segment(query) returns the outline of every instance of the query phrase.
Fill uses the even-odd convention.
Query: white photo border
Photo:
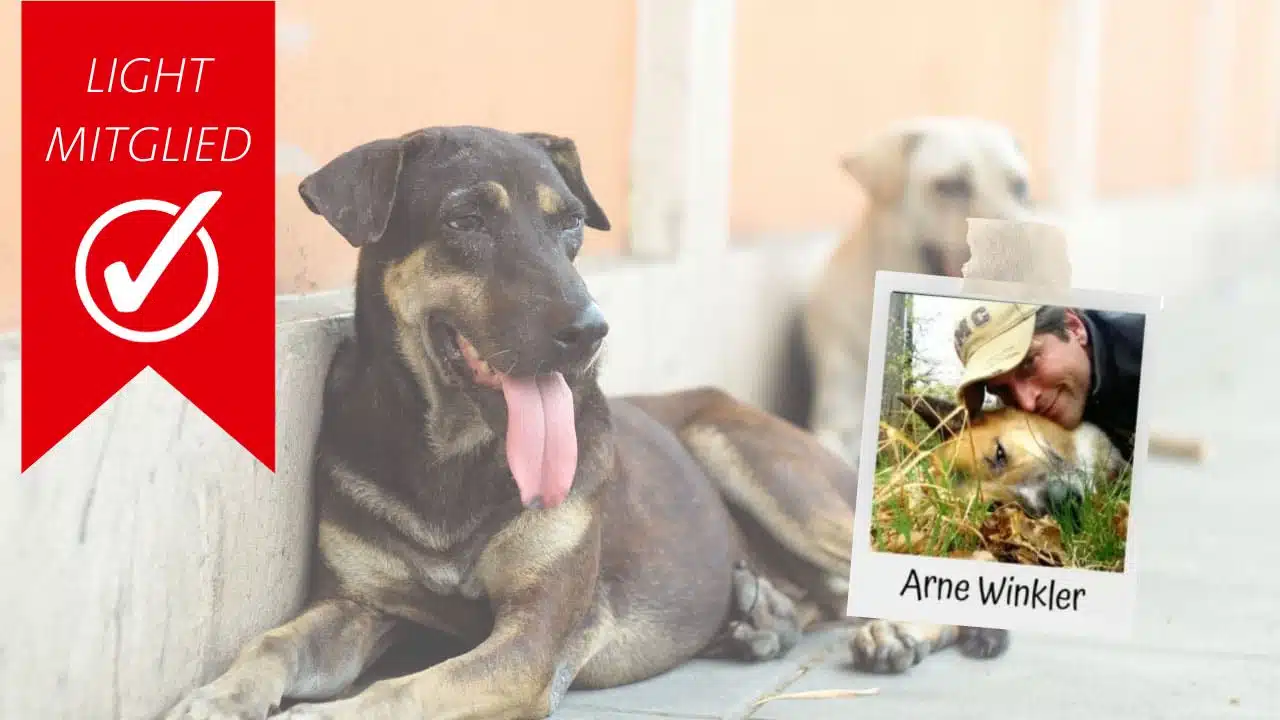
[[[876,272],[864,412],[847,611],[848,616],[1037,632],[1123,640],[1131,636],[1136,598],[1135,571],[1140,550],[1142,496],[1147,495],[1149,425],[1152,371],[1163,297],[1078,288],[1067,291],[1013,283],[884,271]],[[895,292],[960,299],[1080,307],[1084,309],[1136,313],[1145,316],[1132,468],[1133,488],[1131,495],[1123,573],[1033,566],[963,559],[919,556],[875,551],[871,545],[872,508],[890,296]],[[978,595],[979,577],[987,584],[1007,578],[1028,585],[1053,583],[1056,592],[1084,588],[1077,610],[1066,610],[982,604]],[[926,575],[970,582],[969,601],[920,600],[900,596],[912,569],[922,581]]]

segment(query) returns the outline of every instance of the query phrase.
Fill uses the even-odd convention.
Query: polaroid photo
[[[1162,305],[1160,298],[1107,292],[1038,290],[1025,285],[880,271],[876,276],[848,609],[851,616],[1122,639],[1130,634],[1135,600],[1135,488],[1144,483],[1147,461],[1149,388],[1142,375],[1151,367],[1150,338]]]

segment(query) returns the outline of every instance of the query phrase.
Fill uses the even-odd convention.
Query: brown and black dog
[[[944,442],[934,452],[964,480],[963,490],[980,494],[985,501],[1019,504],[1030,516],[1037,517],[1081,501],[1102,483],[1116,478],[1129,464],[1100,427],[1085,422],[1069,431],[1048,418],[1013,407],[999,407],[982,411],[972,418],[955,402],[939,397],[898,395],[898,399],[938,433]]]
[[[299,185],[303,201],[359,250],[354,333],[335,353],[327,380],[315,469],[319,518],[311,600],[296,619],[253,640],[223,674],[177,703],[169,718],[262,718],[286,698],[320,702],[339,697],[380,654],[415,623],[453,634],[472,649],[413,675],[377,682],[352,698],[291,707],[282,718],[543,718],[553,712],[568,689],[615,686],[654,676],[701,655],[766,660],[787,653],[810,620],[844,616],[851,547],[855,473],[806,432],[711,389],[657,396],[606,399],[597,383],[597,364],[608,325],[573,263],[587,226],[607,231],[610,223],[586,186],[574,142],[545,134],[450,126],[365,143],[333,159]],[[860,622],[851,641],[856,668],[897,673],[951,643],[973,656],[995,657],[1008,645],[1005,631],[880,621]]]

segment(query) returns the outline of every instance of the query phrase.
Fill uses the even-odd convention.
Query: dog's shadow
[[[797,304],[791,308],[777,351],[779,355],[773,380],[774,391],[768,402],[770,408],[780,417],[805,430],[809,429],[809,417],[812,404],[813,381],[808,348],[804,333],[803,305]]]

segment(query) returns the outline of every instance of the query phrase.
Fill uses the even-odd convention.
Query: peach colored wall
[[[20,43],[20,5],[16,2],[0,3],[0,333],[16,327],[19,319],[20,287],[20,143]]]
[[[634,4],[629,0],[544,0],[534,3],[499,0],[399,3],[394,12],[352,12],[351,3],[309,0],[281,0],[277,17],[288,33],[306,34],[297,51],[282,48],[278,84],[278,140],[298,146],[318,164],[363,141],[430,125],[451,124],[490,125],[513,130],[545,131],[574,137],[582,154],[586,178],[614,224],[610,234],[588,231],[588,253],[618,252],[628,224],[628,168],[634,72]],[[307,212],[295,193],[300,174],[280,175],[277,185],[277,255],[279,292],[305,292],[349,284],[356,253],[318,217]]]
[[[1235,46],[1232,50],[1225,110],[1222,167],[1222,176],[1234,180],[1259,179],[1274,173],[1280,146],[1280,132],[1271,113],[1280,101],[1280,82],[1273,76],[1275,52],[1273,30],[1277,25],[1280,3],[1273,0],[1236,0]]]
[[[1103,17],[1097,190],[1104,198],[1178,186],[1191,182],[1195,168],[1197,104],[1197,66],[1201,38],[1196,26],[1203,20],[1200,0],[1126,0],[1104,3]]]
[[[914,114],[976,114],[1009,124],[1019,137],[1033,165],[1033,185],[1042,190],[1049,142],[1048,81],[1060,0],[970,0],[963,2],[904,0],[894,3],[835,3],[824,0],[739,0],[736,48],[732,208],[734,232],[747,235],[828,228],[848,222],[860,207],[861,193],[838,167],[838,158],[890,121]]]

